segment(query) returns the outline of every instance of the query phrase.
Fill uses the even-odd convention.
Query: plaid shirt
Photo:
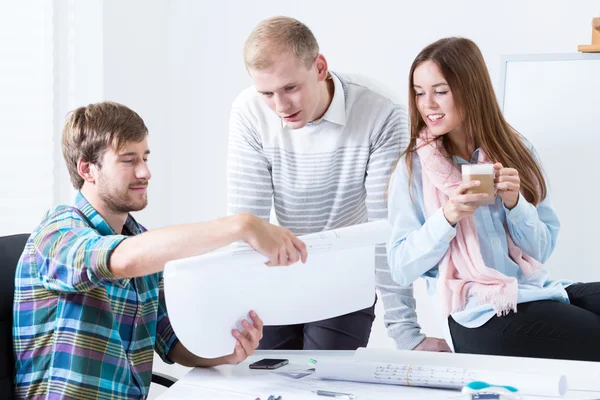
[[[167,316],[164,297],[162,272],[132,279],[115,279],[109,268],[109,260],[112,252],[126,237],[142,233],[146,230],[129,215],[123,230],[123,235],[118,235],[79,192],[74,207],[60,206],[48,212],[40,226],[32,233],[17,267],[14,309],[13,342],[16,361],[16,397],[21,398],[48,399],[115,399],[146,398],[150,387],[154,349],[165,362],[171,363],[166,357],[177,340]]]

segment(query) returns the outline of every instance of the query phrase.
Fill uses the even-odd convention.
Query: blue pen
[[[481,398],[482,399],[486,398],[485,396],[481,397],[483,395],[495,395],[504,398],[514,400],[519,400],[524,399],[520,392],[516,388],[511,386],[493,385],[486,382],[480,381],[474,381],[469,383],[462,388],[462,393],[472,394],[472,398],[475,399]],[[479,395],[479,398],[474,396]]]

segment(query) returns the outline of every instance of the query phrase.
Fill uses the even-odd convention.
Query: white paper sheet
[[[265,400],[270,394],[281,396],[285,400],[328,399],[315,393],[318,390],[333,391],[354,394],[357,399],[364,400],[399,399],[428,399],[447,399],[460,393],[456,392],[446,392],[434,391],[433,396],[430,390],[425,389],[373,384],[323,380],[310,375],[300,379],[289,378],[271,371],[260,372],[256,370],[250,370],[246,373],[238,375],[206,374],[206,370],[201,371],[193,370],[190,375],[185,377],[185,382],[177,385],[185,385],[185,392],[190,394],[189,397],[182,396],[180,391],[176,396],[170,398],[179,399],[209,398],[206,394],[210,393],[210,398],[218,399],[228,396],[232,399],[243,398],[247,400],[258,398]],[[202,391],[202,395],[198,395],[198,391]]]
[[[493,371],[508,371],[518,373],[533,373],[547,375],[561,374],[565,376],[570,390],[591,391],[600,391],[600,363],[568,360],[497,356],[484,356],[473,354],[462,354],[427,352],[384,349],[360,348],[355,352],[355,360],[366,362],[398,363],[447,367],[483,369]]]
[[[284,325],[311,322],[346,314],[371,306],[374,302],[375,291],[374,272],[374,246],[388,240],[391,228],[385,220],[300,237],[308,246],[308,259],[306,264],[298,263],[288,267],[268,267],[264,265],[266,258],[250,248],[238,248],[170,262],[165,265],[164,279],[166,303],[171,323],[180,341],[194,354],[209,358],[230,354],[234,350],[235,341],[230,331],[239,324],[251,309],[256,311],[266,325]]]
[[[410,386],[459,390],[468,383],[474,381],[482,381],[492,384],[512,386],[518,388],[521,393],[530,395],[560,397],[564,396],[567,392],[567,385],[566,378],[559,374],[546,374],[516,373],[457,367],[420,365],[403,363],[327,361],[317,363],[316,376],[322,379],[386,384],[391,385]]]

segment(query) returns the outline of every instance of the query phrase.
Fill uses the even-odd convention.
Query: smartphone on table
[[[250,364],[249,367],[251,369],[266,369],[270,370],[279,368],[289,363],[289,359],[277,359],[265,358]]]

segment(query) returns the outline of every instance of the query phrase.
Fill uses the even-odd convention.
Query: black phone
[[[274,359],[266,358],[255,362],[249,365],[249,369],[276,369],[285,365],[289,363],[289,359]]]

